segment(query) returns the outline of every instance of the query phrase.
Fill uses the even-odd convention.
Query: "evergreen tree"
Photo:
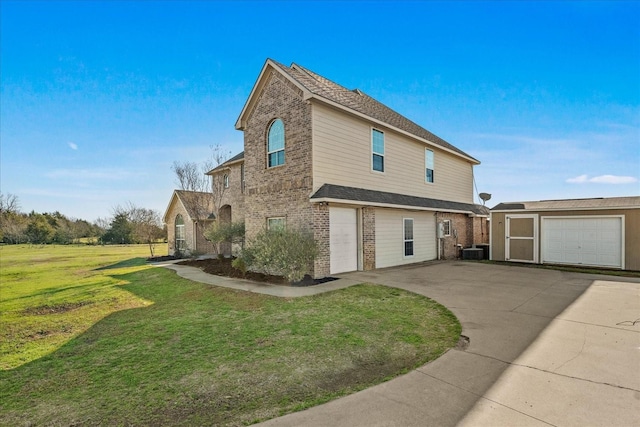
[[[130,221],[126,212],[122,212],[117,214],[116,214],[110,225],[110,227],[103,236],[102,241],[106,243],[121,244],[129,244],[133,242],[133,225]]]

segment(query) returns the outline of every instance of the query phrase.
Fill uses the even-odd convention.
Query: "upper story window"
[[[271,123],[268,134],[267,152],[268,162],[268,168],[285,164],[285,133],[283,121],[280,119],[276,119]]]
[[[223,176],[223,180],[224,188],[229,188],[229,176],[230,175],[226,174]]]
[[[385,150],[384,133],[376,129],[372,129],[372,169],[375,171],[384,172],[384,160]]]
[[[434,153],[432,150],[426,149],[425,152],[425,159],[426,177],[425,175],[426,182],[430,183],[434,183]]]

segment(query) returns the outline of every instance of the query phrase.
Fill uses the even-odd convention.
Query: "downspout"
[[[198,248],[197,247],[197,220],[193,220],[193,243],[193,252],[197,252]]]
[[[439,235],[439,222],[438,218],[439,212],[436,212],[435,217],[436,215],[436,224],[435,222],[436,229],[436,233],[435,233],[437,241],[437,252],[438,250],[437,259],[441,261],[441,239]]]

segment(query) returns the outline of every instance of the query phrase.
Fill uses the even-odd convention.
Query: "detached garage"
[[[502,203],[491,209],[491,245],[491,259],[496,260],[535,263],[560,264],[614,268],[629,270],[640,270],[640,197],[621,197],[613,198],[581,199]]]

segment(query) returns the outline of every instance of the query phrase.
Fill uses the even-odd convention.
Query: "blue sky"
[[[242,150],[243,134],[233,126],[267,57],[286,64],[297,63],[349,88],[358,88],[483,162],[474,169],[478,191],[493,194],[488,206],[507,201],[640,195],[640,2],[461,2],[314,1],[310,2],[175,2],[3,1],[0,5],[1,80],[0,105],[0,191],[17,195],[24,211],[59,212],[88,220],[110,216],[114,206],[131,202],[163,213],[176,183],[171,168],[172,161],[201,161],[211,156],[210,145],[219,144],[234,154]]]

